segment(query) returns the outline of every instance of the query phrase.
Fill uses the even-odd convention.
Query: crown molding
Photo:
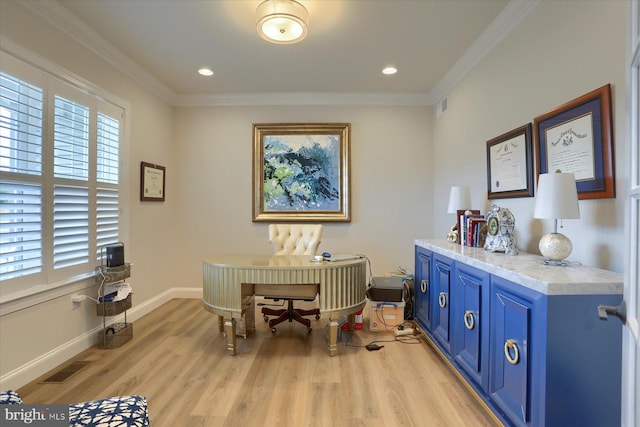
[[[84,46],[148,90],[161,98],[166,102],[172,105],[177,95],[163,84],[151,74],[119,50],[94,30],[67,10],[56,1],[39,1],[19,0],[22,5],[48,22]]]
[[[514,29],[518,26],[531,11],[537,7],[541,0],[511,0],[507,5],[464,54],[459,59],[434,88],[428,93],[427,97],[431,105],[435,105],[439,101],[462,80],[465,75]]]
[[[67,10],[56,1],[40,1],[18,0],[27,8],[86,47],[97,55],[172,106],[236,106],[295,105],[350,105],[433,106],[460,82],[464,76],[521,22],[542,0],[511,0],[503,10],[430,92],[413,94],[387,93],[265,93],[210,95],[180,95],[175,93],[147,71]]]
[[[260,93],[213,95],[177,95],[174,105],[182,107],[225,106],[354,106],[374,105],[379,106],[428,106],[426,94],[384,93],[319,93],[310,92],[306,93]]]

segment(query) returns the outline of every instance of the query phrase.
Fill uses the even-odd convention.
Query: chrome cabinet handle
[[[509,363],[515,365],[519,363],[519,350],[515,340],[511,339],[507,339],[504,345],[504,353],[506,358]],[[513,352],[513,356],[511,355]]]
[[[611,315],[617,317],[624,324],[626,324],[626,305],[625,301],[621,301],[623,302],[618,306],[598,305],[597,310],[598,308],[598,313],[600,320],[604,320],[604,321],[608,320],[608,316]]]
[[[447,294],[444,292],[440,292],[438,299],[439,305],[441,308],[445,308],[447,304],[446,297],[447,299]]]
[[[465,327],[469,330],[473,330],[475,325],[475,318],[473,313],[471,310],[467,310],[464,315],[464,321]]]

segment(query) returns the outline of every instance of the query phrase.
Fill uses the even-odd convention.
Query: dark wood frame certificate
[[[487,141],[487,177],[488,199],[524,197],[533,197],[533,186],[532,128],[530,123]]]
[[[611,101],[611,89],[609,83],[534,119],[535,133],[536,137],[538,173],[559,172],[574,173],[576,181],[579,199],[615,198]]]
[[[165,167],[145,162],[141,162],[140,193],[140,201],[165,201]]]

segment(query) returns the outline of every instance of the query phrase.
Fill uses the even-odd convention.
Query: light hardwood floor
[[[363,330],[354,332],[350,345],[340,342],[337,357],[329,357],[324,326],[327,320],[312,321],[313,333],[307,334],[305,326],[295,323],[282,323],[272,335],[256,307],[256,332],[246,339],[239,337],[236,357],[227,355],[225,337],[217,330],[217,317],[206,311],[198,299],[175,299],[135,322],[132,340],[117,349],[103,350],[93,347],[76,356],[62,367],[73,361],[91,361],[88,365],[60,384],[41,383],[57,369],[18,390],[26,403],[71,403],[118,395],[137,394],[147,396],[152,427],[225,426],[369,426],[493,426],[493,421],[424,340],[400,338],[406,342],[395,341],[393,333],[369,332],[366,310]],[[384,348],[370,352],[361,346],[375,340]]]

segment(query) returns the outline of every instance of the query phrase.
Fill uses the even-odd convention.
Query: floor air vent
[[[62,383],[86,366],[91,362],[89,361],[75,361],[57,371],[42,381],[42,383]]]

